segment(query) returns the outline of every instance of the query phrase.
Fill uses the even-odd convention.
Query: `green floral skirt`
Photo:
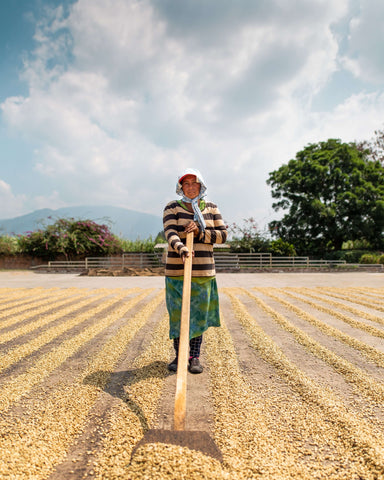
[[[219,303],[218,290],[215,277],[192,277],[191,288],[190,330],[190,339],[199,336],[211,326],[220,327]],[[183,277],[165,277],[166,289],[166,303],[169,316],[170,327],[169,334],[171,339],[180,337],[180,324],[183,288]]]

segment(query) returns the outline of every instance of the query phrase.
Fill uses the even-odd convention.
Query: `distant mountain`
[[[60,218],[89,219],[101,224],[105,224],[109,226],[111,231],[119,237],[131,240],[146,239],[152,236],[154,239],[158,233],[163,229],[161,217],[149,214],[139,212],[123,208],[108,206],[77,206],[73,207],[66,207],[53,210],[48,208],[35,211],[31,213],[10,219],[0,220],[0,235],[12,235],[23,234],[29,231],[33,231],[53,223]]]

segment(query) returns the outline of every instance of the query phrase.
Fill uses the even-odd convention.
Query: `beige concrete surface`
[[[322,286],[342,287],[363,286],[377,288],[384,287],[384,274],[364,272],[340,273],[277,273],[221,273],[217,274],[218,287],[251,287],[255,286],[274,287],[301,286],[307,287]],[[0,288],[8,287],[17,288],[51,287],[66,288],[72,287],[83,288],[129,288],[133,287],[150,288],[164,287],[164,277],[155,276],[151,277],[142,276],[138,277],[89,277],[71,273],[59,274],[36,273],[31,271],[9,271],[0,271]]]

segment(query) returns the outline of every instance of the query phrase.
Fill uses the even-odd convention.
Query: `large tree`
[[[369,159],[374,160],[378,160],[384,167],[384,129],[374,131],[375,136],[369,140],[365,140],[357,143],[358,149],[362,151],[366,151]]]
[[[359,150],[354,143],[346,144],[337,139],[329,139],[328,141],[309,145],[296,154],[296,158],[283,165],[277,170],[270,173],[267,182],[272,187],[272,197],[277,200],[273,205],[274,210],[288,210],[281,220],[271,222],[269,226],[273,234],[294,245],[298,252],[309,254],[322,254],[328,251],[340,250],[344,241],[366,239],[373,248],[382,248],[384,244],[384,168],[379,162],[368,158],[368,152]]]

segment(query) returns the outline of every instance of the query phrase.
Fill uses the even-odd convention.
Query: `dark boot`
[[[189,366],[188,368],[190,373],[197,374],[199,374],[203,372],[203,366],[201,365],[198,357],[194,357],[189,360]]]
[[[176,357],[172,362],[168,364],[168,370],[174,372],[178,371],[177,370],[178,358]]]

